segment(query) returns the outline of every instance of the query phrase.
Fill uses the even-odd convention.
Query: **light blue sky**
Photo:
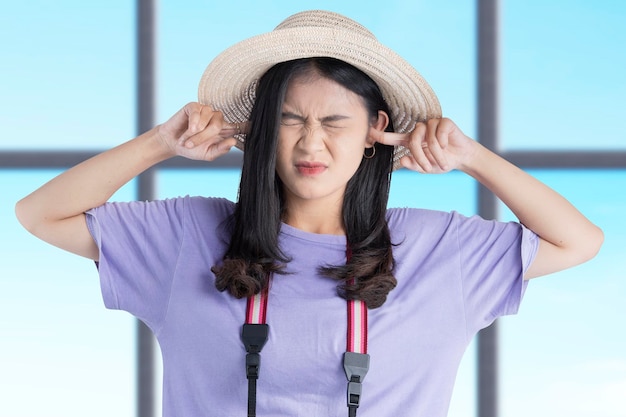
[[[26,234],[12,217],[15,201],[56,174],[50,171],[0,172],[0,416],[133,416],[134,322],[123,313],[106,311],[102,305],[95,270],[89,262],[51,248]],[[626,244],[626,172],[536,171],[532,172],[569,198],[606,231],[606,244],[598,258],[586,265],[532,282],[519,316],[502,320],[502,416],[626,417],[626,334],[621,330],[626,319],[626,263],[623,255]],[[35,0],[3,4],[0,20],[0,150],[31,149],[105,149],[135,135],[134,88],[134,1],[122,0],[95,2]],[[626,2],[568,0],[503,1],[502,15],[501,132],[503,147],[509,149],[626,149]],[[292,12],[312,8],[331,9],[355,18],[414,65],[438,93],[444,112],[473,137],[475,130],[475,2],[467,0],[313,1],[167,1],[159,5],[158,122],[163,120],[188,101],[195,100],[199,77],[211,58],[222,49],[246,37],[270,30]],[[461,174],[419,176],[401,172],[394,179],[392,205],[411,205],[473,213],[473,183]],[[235,172],[216,178],[203,173],[169,171],[159,174],[159,194],[163,197],[191,194],[216,194],[234,197]],[[472,345],[461,368],[450,417],[471,416],[474,405],[474,349]],[[133,183],[115,196],[124,200],[134,198]]]

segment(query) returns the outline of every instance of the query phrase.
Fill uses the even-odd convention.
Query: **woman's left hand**
[[[456,169],[463,170],[475,153],[477,143],[465,135],[456,125],[453,121],[447,118],[431,119],[425,122],[418,122],[413,130],[408,133],[376,132],[374,139],[383,144],[394,146],[402,145],[411,152],[400,160],[403,167],[422,173],[444,173]]]

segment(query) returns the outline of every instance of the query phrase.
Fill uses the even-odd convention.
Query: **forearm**
[[[20,201],[16,207],[16,212],[20,221],[28,230],[37,235],[37,230],[41,225],[73,217],[104,203],[120,188],[137,175],[159,162],[169,157],[167,151],[156,141],[157,129],[153,129],[138,137],[117,147],[96,156],[68,170],[50,181]]]
[[[462,167],[463,171],[469,174],[494,193],[517,217],[519,221],[539,236],[544,247],[551,246],[544,254],[548,253],[554,259],[546,261],[534,274],[540,275],[568,267],[586,261],[595,255],[603,240],[602,231],[592,223],[587,218],[562,196],[544,184],[517,167],[477,143],[476,150],[468,165]]]

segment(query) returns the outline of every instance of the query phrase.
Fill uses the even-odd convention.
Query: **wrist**
[[[156,126],[137,137],[137,139],[140,143],[141,149],[141,154],[150,165],[153,165],[168,159],[176,155],[175,151],[168,145],[161,135],[159,128],[161,126]]]
[[[468,148],[465,153],[465,157],[457,169],[475,178],[480,175],[481,169],[485,167],[485,161],[490,151],[478,142],[470,139],[468,142]]]

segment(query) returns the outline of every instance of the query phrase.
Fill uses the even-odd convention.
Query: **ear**
[[[371,124],[368,132],[368,136],[366,142],[368,147],[372,147],[376,142],[375,137],[379,137],[381,133],[385,131],[389,123],[389,116],[383,111],[379,109],[376,120]]]

